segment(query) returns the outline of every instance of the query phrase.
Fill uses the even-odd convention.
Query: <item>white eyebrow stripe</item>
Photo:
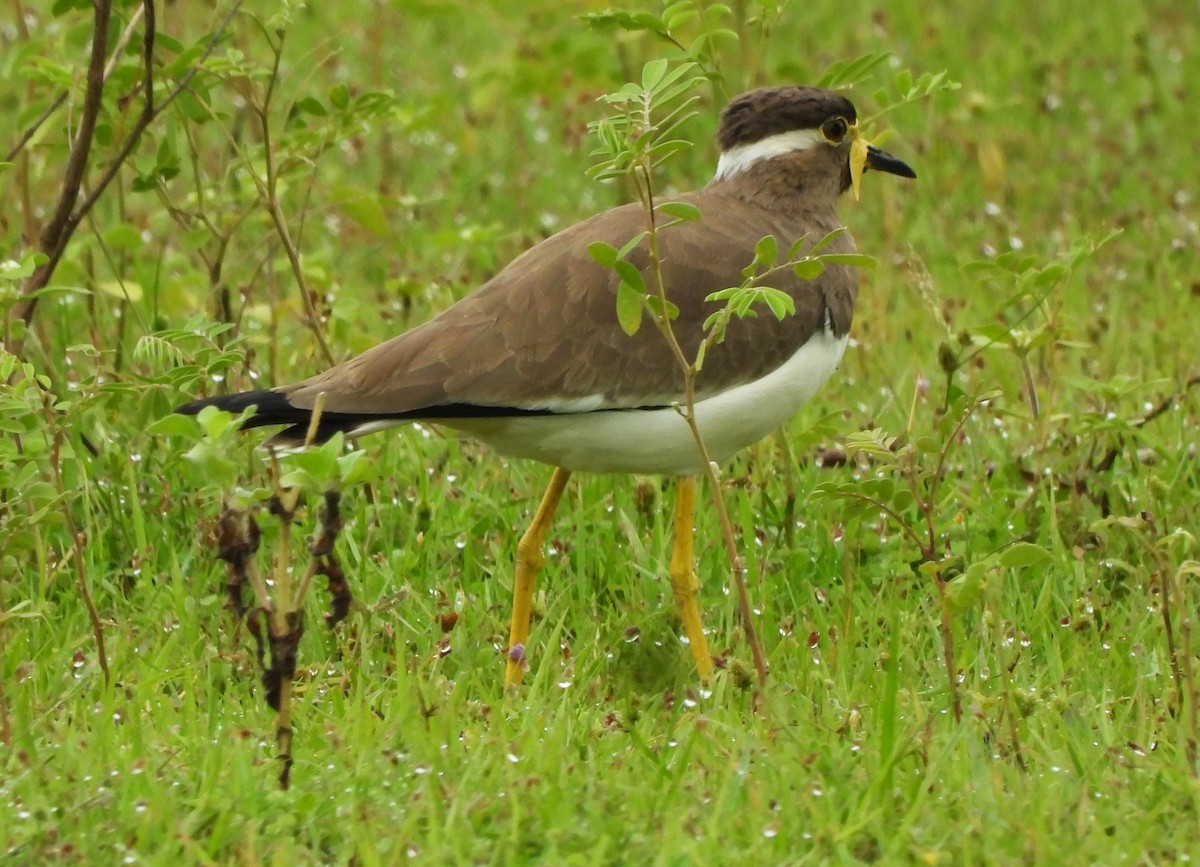
[[[818,144],[826,143],[819,131],[814,129],[799,129],[769,136],[753,143],[735,146],[722,153],[719,159],[715,177],[716,180],[725,180],[745,170],[758,161],[777,157],[792,151],[807,150]]]

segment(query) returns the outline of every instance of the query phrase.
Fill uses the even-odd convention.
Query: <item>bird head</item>
[[[767,161],[786,159],[799,152],[810,155],[804,164],[816,172],[828,166],[836,179],[839,193],[849,188],[857,200],[860,193],[861,177],[866,170],[872,169],[914,179],[916,173],[904,162],[868,142],[861,131],[855,107],[845,96],[835,91],[808,86],[782,86],[754,90],[733,98],[722,114],[718,138],[722,151],[716,175],[717,180],[730,179]]]

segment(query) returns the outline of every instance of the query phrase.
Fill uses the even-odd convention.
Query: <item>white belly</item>
[[[483,441],[503,455],[532,459],[574,471],[680,475],[697,473],[702,465],[688,425],[674,408],[650,410],[621,410],[495,419],[456,419],[444,423]],[[696,420],[712,460],[722,462],[783,424],[828,380],[842,358],[848,339],[824,332],[815,336],[778,368],[762,378],[700,401],[695,404]]]

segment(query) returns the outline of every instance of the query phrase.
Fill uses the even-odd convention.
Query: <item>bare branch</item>
[[[55,99],[22,134],[5,156],[3,161],[10,162],[20,153],[41,127],[67,100],[69,93],[64,89]]]
[[[145,68],[143,85],[144,103],[138,120],[88,196],[75,208],[86,170],[103,90],[108,26],[111,19],[111,0],[95,0],[96,15],[93,36],[93,52],[89,64],[88,85],[84,101],[83,116],[67,168],[62,193],[53,218],[41,235],[39,246],[49,259],[28,280],[23,289],[23,300],[14,306],[11,316],[30,326],[37,303],[36,293],[48,284],[77,228],[113,181],[151,123],[184,91],[215,48],[242,3],[236,0],[220,23],[197,61],[180,79],[164,100],[156,105],[153,96],[153,53],[156,31],[156,19],[153,0],[143,0],[144,17],[143,56]],[[24,339],[17,339],[11,349],[14,354],[21,355]]]
[[[39,241],[40,249],[45,253],[59,246],[60,240],[69,233],[67,227],[81,187],[88,163],[96,125],[102,102],[108,33],[111,19],[111,0],[96,0],[93,28],[92,50],[87,73],[87,80],[80,123],[75,139],[75,144],[69,155],[59,199],[52,218],[43,229]],[[38,282],[36,273],[30,282]],[[39,289],[46,283],[42,280]],[[46,270],[46,265],[39,272]]]

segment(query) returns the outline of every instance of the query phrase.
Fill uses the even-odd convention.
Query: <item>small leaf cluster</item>
[[[704,324],[704,329],[709,338],[706,343],[720,343],[732,318],[756,317],[756,306],[765,305],[778,321],[795,312],[795,302],[791,295],[764,283],[781,272],[790,271],[803,280],[819,279],[827,266],[872,267],[875,261],[869,256],[855,253],[822,253],[833,240],[845,232],[844,228],[837,228],[810,246],[808,236],[803,236],[791,244],[781,264],[778,260],[778,240],[772,235],[765,236],[756,243],[753,260],[741,271],[745,281],[738,286],[719,290],[705,297],[708,302],[726,302],[721,309],[709,315]]]
[[[614,115],[588,124],[599,145],[591,154],[599,159],[589,170],[589,176],[599,180],[620,178],[636,172],[642,179],[639,191],[660,163],[691,147],[691,142],[676,136],[680,126],[696,113],[692,107],[698,98],[693,95],[680,99],[693,90],[702,79],[694,63],[683,63],[672,67],[666,59],[656,59],[644,65],[640,82],[631,82],[614,92],[602,96],[601,101],[615,108]]]
[[[597,29],[635,34],[646,33],[678,49],[685,59],[698,65],[716,81],[730,76],[729,66],[740,54],[743,61],[757,57],[766,40],[766,36],[781,11],[773,4],[764,3],[729,5],[721,3],[698,3],[693,0],[676,0],[665,5],[661,13],[638,9],[608,9],[598,13],[585,14],[582,19]],[[752,30],[755,34],[751,52],[747,52],[745,41],[750,40]],[[754,70],[743,67],[740,75],[748,79]]]
[[[234,457],[244,448],[245,440],[241,437],[242,425],[254,414],[251,408],[236,416],[208,405],[195,416],[170,415],[153,427],[156,434],[175,434],[193,442],[184,455],[194,471],[196,486],[202,498],[221,502],[240,511],[267,500],[275,493],[263,484],[244,485],[244,467]],[[319,493],[330,490],[338,490],[375,479],[375,465],[366,452],[359,449],[347,450],[344,435],[337,433],[324,443],[274,455],[281,463],[278,485],[282,488],[300,488],[303,493]]]
[[[1120,232],[1115,230],[1098,239],[1086,238],[1075,241],[1068,250],[1043,264],[1034,256],[1013,251],[994,258],[970,263],[965,270],[980,277],[990,290],[1000,293],[1002,300],[994,308],[991,321],[962,330],[950,340],[943,342],[939,349],[940,365],[947,378],[944,406],[964,393],[954,376],[983,351],[999,349],[1013,354],[1027,371],[1030,355],[1037,350],[1047,351],[1054,348],[1083,348],[1087,345],[1069,339],[1059,318],[1062,290],[1078,268]],[[1030,380],[1030,398],[1036,411],[1037,404]]]
[[[46,545],[46,534],[61,528],[62,516],[58,506],[63,496],[52,480],[53,443],[48,435],[47,414],[53,417],[67,411],[52,397],[50,379],[32,366],[0,348],[0,382],[5,386],[0,392],[0,504],[0,539],[4,540],[2,556],[7,574],[15,574],[22,559]]]

